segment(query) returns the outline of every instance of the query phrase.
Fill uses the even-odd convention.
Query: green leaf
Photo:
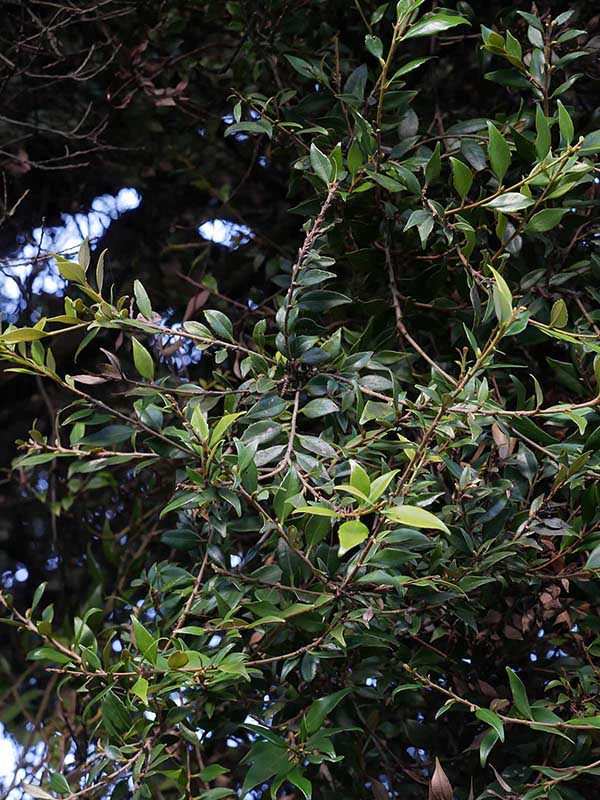
[[[134,293],[137,305],[143,316],[148,320],[152,320],[152,308],[150,300],[146,290],[139,280],[134,280]]]
[[[532,720],[533,718],[525,687],[519,676],[510,667],[506,667],[507,672],[514,703],[515,706],[522,715],[528,719]]]
[[[433,58],[432,55],[428,57],[422,57],[414,59],[397,69],[387,83],[388,86],[399,78],[411,72],[419,67]]]
[[[600,728],[600,716],[592,716],[588,717],[578,717],[572,718],[566,721],[566,724],[580,725],[584,724],[589,725]]]
[[[527,232],[543,233],[554,229],[561,221],[565,214],[569,213],[569,208],[553,208],[551,209],[545,209],[533,215],[526,225],[525,230]]]
[[[588,558],[585,565],[585,569],[591,570],[595,570],[600,569],[600,544],[593,549]]]
[[[66,664],[74,661],[71,657],[51,647],[42,646],[29,652],[27,657],[31,660],[48,660],[60,664]]]
[[[350,693],[350,689],[346,688],[338,691],[332,694],[314,701],[309,708],[304,718],[305,727],[308,733],[312,734],[319,730],[331,712],[341,701],[345,697]]]
[[[301,774],[298,767],[285,775],[285,779],[298,788],[302,793],[306,800],[311,800],[312,794],[312,785],[310,781]]]
[[[404,229],[405,231],[416,226],[420,237],[422,248],[424,249],[434,226],[434,220],[432,212],[421,209],[417,209],[411,213],[411,215],[407,221]]]
[[[47,582],[45,581],[40,584],[36,589],[34,593],[31,606],[30,612],[32,615],[39,603],[44,593],[47,586]]]
[[[211,449],[221,440],[227,431],[235,421],[246,413],[243,411],[224,415],[216,425],[211,436],[209,445]]]
[[[312,142],[310,149],[310,159],[313,170],[317,176],[327,184],[330,182],[332,176],[333,168],[329,158]]]
[[[488,121],[488,134],[489,138],[488,145],[488,154],[492,170],[501,184],[510,164],[511,158],[509,145],[504,137],[492,123]]]
[[[90,256],[89,239],[87,236],[81,243],[78,252],[78,262],[85,273],[89,266],[90,260]]]
[[[106,248],[100,255],[97,262],[96,269],[96,284],[98,292],[102,292],[103,285],[104,281],[104,262],[107,251]]]
[[[437,35],[454,27],[465,24],[470,25],[469,21],[462,17],[445,11],[427,13],[417,22],[410,27],[408,31],[403,37],[404,39],[428,37]]]
[[[141,376],[149,381],[153,381],[154,377],[154,363],[151,355],[147,349],[134,337],[132,338],[133,356],[134,364],[138,372]]]
[[[493,297],[494,307],[497,319],[501,324],[505,324],[511,319],[513,312],[512,299],[512,295],[506,282],[502,276],[494,268],[490,267],[490,269],[493,274],[495,281],[493,291]]]
[[[550,322],[550,327],[555,328],[565,328],[568,322],[568,310],[565,301],[561,298],[554,303],[551,311]]]
[[[568,111],[560,100],[557,101],[558,110],[559,128],[563,142],[567,145],[571,144],[574,137],[574,124]]]
[[[489,729],[482,738],[480,744],[480,761],[482,768],[486,765],[489,754],[499,738],[498,733],[493,729]]]
[[[385,491],[399,470],[394,469],[377,478],[372,481],[370,491],[368,494],[370,502],[375,502]]]
[[[536,129],[537,133],[535,141],[536,154],[539,160],[543,161],[550,151],[551,145],[551,137],[550,128],[546,117],[540,105],[537,105],[536,110]]]
[[[470,169],[461,161],[453,157],[449,160],[451,161],[453,176],[453,180],[454,186],[461,199],[463,201],[471,188],[473,181],[473,176]]]
[[[361,147],[356,139],[354,139],[348,152],[347,159],[347,165],[349,173],[353,177],[355,176],[364,162],[364,159]]]
[[[267,781],[275,775],[279,773],[287,774],[293,768],[288,758],[287,749],[274,745],[269,742],[259,742],[252,747],[246,759],[254,762],[246,775],[240,794],[243,798],[254,787]]]
[[[201,793],[198,800],[223,800],[224,798],[237,797],[237,793],[233,789],[225,787],[216,787],[218,788],[209,789]]]
[[[429,184],[439,176],[441,172],[441,145],[438,141],[425,169],[425,179],[427,184]]]
[[[350,485],[360,491],[364,496],[368,497],[371,489],[371,482],[364,468],[357,462],[353,460],[350,460],[351,473],[350,480]]]
[[[233,342],[233,327],[229,318],[224,314],[217,310],[204,310],[204,315],[211,329],[218,338]]]
[[[71,794],[71,789],[66,779],[61,773],[53,772],[50,778],[49,782],[49,786],[52,790],[61,794]]]
[[[449,534],[450,532],[446,525],[430,512],[420,507],[407,505],[401,505],[382,511],[383,515],[394,522],[411,527],[427,529],[433,529],[442,531]]]
[[[142,701],[146,706],[148,703],[147,697],[148,685],[148,681],[144,678],[140,676],[131,688],[131,692],[142,700]]]
[[[141,655],[152,664],[156,665],[158,650],[158,642],[140,622],[136,617],[132,616],[131,619],[136,646]]]
[[[339,557],[343,555],[369,537],[369,530],[366,525],[358,520],[350,520],[339,526],[338,533],[340,546],[338,552]]]
[[[170,669],[180,669],[184,667],[188,664],[190,659],[186,652],[179,650],[177,650],[170,655],[167,662]]]
[[[123,425],[109,425],[79,440],[77,444],[94,447],[104,447],[122,443],[130,439],[134,432],[133,429]]]
[[[224,133],[225,137],[240,133],[259,134],[265,134],[272,139],[273,127],[269,121],[262,119],[254,121],[242,121],[231,124],[226,128]]]
[[[383,45],[381,40],[378,36],[367,34],[365,37],[365,44],[366,48],[370,54],[374,56],[377,60],[381,61],[383,50]]]
[[[510,213],[526,209],[534,203],[533,199],[529,198],[522,194],[513,192],[507,192],[491,200],[484,204],[485,207],[504,213]]]
[[[333,509],[323,506],[313,505],[311,506],[299,506],[293,510],[293,514],[308,514],[318,516],[334,518],[339,517],[339,514]]]
[[[190,421],[190,423],[194,431],[200,438],[203,442],[208,440],[210,432],[206,418],[200,406],[198,404],[193,410]]]
[[[86,277],[84,269],[77,263],[66,259],[60,256],[55,256],[58,269],[60,274],[65,280],[83,285],[86,285]]]
[[[317,398],[310,401],[303,407],[302,412],[304,415],[310,419],[316,419],[329,414],[339,411],[338,405],[333,401],[327,398]]]
[[[220,775],[227,774],[230,770],[218,764],[211,764],[199,772],[198,777],[204,781],[209,782],[213,780]]]
[[[29,783],[24,782],[19,785],[33,798],[44,800],[55,800],[54,796],[40,787],[29,784]]]
[[[22,342],[36,341],[49,335],[42,330],[37,328],[21,328],[19,329],[13,330],[3,334],[0,338],[1,341],[7,344],[12,344]]]
[[[131,724],[131,718],[128,709],[120,698],[110,689],[104,696],[101,704],[102,720],[105,726],[111,734],[118,735],[127,730]]]
[[[485,708],[479,708],[476,712],[476,717],[490,726],[495,730],[501,742],[504,742],[505,737],[504,726],[502,720],[497,714],[490,710]]]

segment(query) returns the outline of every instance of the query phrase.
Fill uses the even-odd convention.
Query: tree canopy
[[[457,3],[285,0],[216,3],[103,1],[94,4],[8,3],[0,53],[3,102],[0,130],[3,175],[0,354],[5,410],[7,532],[2,537],[0,720],[18,746],[18,767],[4,797],[141,799],[303,798],[588,800],[600,773],[598,573],[600,569],[600,340],[597,158],[600,140],[594,96],[598,24],[593,3]],[[97,210],[124,187],[135,200],[124,213]],[[78,223],[77,248],[60,249],[60,223]]]

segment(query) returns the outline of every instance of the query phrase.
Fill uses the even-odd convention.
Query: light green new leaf
[[[154,665],[156,664],[158,649],[158,642],[134,615],[131,619],[136,646],[141,655]]]
[[[358,520],[350,520],[341,524],[338,530],[339,540],[340,544],[338,552],[339,557],[343,555],[369,537],[369,531],[366,525]]]
[[[420,507],[407,505],[401,505],[383,511],[384,516],[394,522],[411,527],[439,530],[449,534],[450,532],[446,525],[432,513]]]
[[[204,442],[208,440],[209,434],[209,429],[206,417],[198,404],[192,412],[190,423],[194,431],[200,438]]]
[[[212,434],[209,445],[212,448],[222,439],[226,432],[236,419],[244,415],[247,412],[237,412],[235,413],[227,414],[222,417],[216,425]]]
[[[140,698],[145,705],[149,704],[147,698],[148,685],[148,681],[144,678],[140,676],[133,685],[130,690],[133,694]]]
[[[385,491],[396,474],[400,471],[396,469],[388,472],[372,481],[369,496],[369,500],[374,503]]]
[[[84,269],[77,263],[56,255],[55,257],[58,269],[61,276],[68,281],[84,285],[86,284],[86,277]]]
[[[47,333],[40,329],[36,328],[20,328],[4,333],[0,338],[1,341],[7,344],[13,344],[23,342],[35,341],[47,336]]]
[[[512,300],[512,295],[508,286],[504,278],[494,268],[490,267],[495,280],[493,291],[493,299],[496,316],[500,323],[505,323],[509,321],[512,316],[513,311]]]
[[[357,462],[353,460],[350,460],[351,473],[350,480],[350,485],[359,491],[362,495],[369,496],[371,485],[370,479],[362,466]]]
[[[566,327],[568,320],[568,310],[565,301],[561,298],[554,303],[552,307],[550,319],[550,327],[560,329]]]
[[[186,652],[179,650],[175,650],[169,657],[167,662],[170,669],[181,669],[186,666],[189,662],[189,657]]]
[[[293,510],[292,514],[308,514],[316,516],[329,517],[334,518],[340,515],[333,509],[323,506],[299,506]]]

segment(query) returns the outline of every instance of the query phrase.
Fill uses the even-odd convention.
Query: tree
[[[224,140],[273,158],[304,221],[298,252],[291,260],[281,242],[291,217],[276,213],[276,236],[247,229],[230,262],[262,270],[260,280],[201,274],[197,293],[174,325],[142,279],[118,293],[106,277],[107,252],[83,242],[75,259],[53,256],[68,291],[60,312],[3,327],[0,355],[11,371],[51,384],[60,403],[50,431],[34,426],[13,466],[43,497],[51,469],[54,490],[45,494],[57,534],[77,531],[79,592],[56,610],[43,582],[25,607],[4,588],[0,599],[17,654],[23,648],[33,669],[7,682],[5,718],[29,749],[38,748],[43,762],[30,766],[22,791],[33,797],[191,798],[264,797],[542,798],[572,800],[589,797],[600,767],[600,714],[597,697],[597,572],[600,567],[598,492],[600,397],[595,173],[600,137],[584,105],[586,37],[571,9],[507,10],[491,29],[467,4],[427,10],[423,0],[401,0],[396,4],[357,4],[359,14],[342,18],[343,37],[331,28],[335,3],[319,28],[312,8],[277,3],[276,68],[276,93],[250,85],[235,91]],[[486,82],[458,70],[453,56],[458,43],[479,51]],[[255,59],[255,38],[242,34],[228,59]],[[226,12],[237,25],[242,6],[232,2]],[[476,99],[457,100],[462,90],[478,86]]]

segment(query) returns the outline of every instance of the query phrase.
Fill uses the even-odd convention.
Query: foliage
[[[501,31],[483,26],[480,43],[487,80],[506,88],[506,111],[464,118],[448,107],[449,126],[418,85],[439,43],[451,48],[457,31],[478,29],[471,8],[426,10],[424,0],[399,0],[364,14],[364,42],[342,60],[337,40],[322,57],[288,51],[285,83],[270,97],[254,90],[235,97],[226,137],[256,137],[289,156],[289,190],[303,198],[293,211],[306,217],[297,258],[271,255],[266,272],[275,290],[257,302],[228,301],[208,277],[204,302],[175,329],[156,310],[142,281],[120,298],[105,278],[104,255],[82,244],[76,261],[55,257],[70,290],[60,314],[2,330],[0,354],[10,370],[49,381],[69,396],[49,436],[34,427],[14,468],[26,473],[59,475],[59,492],[45,498],[58,522],[84,508],[88,587],[73,618],[57,619],[40,586],[27,610],[0,593],[5,616],[63,710],[45,723],[62,738],[38,736],[48,743],[41,780],[23,787],[30,796],[190,797],[299,797],[508,798],[570,800],[589,797],[600,769],[596,591],[600,556],[598,471],[600,351],[595,172],[600,132],[582,129],[572,99],[584,50],[570,12],[542,16],[520,10]],[[62,337],[74,337],[94,370],[68,374],[52,350]],[[10,706],[6,717],[35,716],[39,692]],[[75,748],[76,765],[65,766],[66,740]],[[197,365],[181,370],[181,354],[192,352]]]

